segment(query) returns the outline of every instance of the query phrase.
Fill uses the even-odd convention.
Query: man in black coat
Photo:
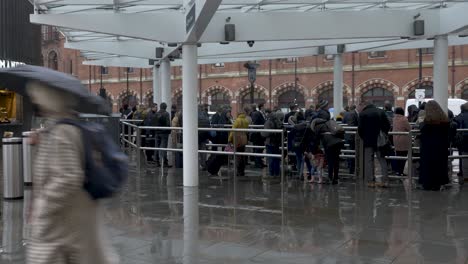
[[[295,115],[297,111],[298,105],[296,104],[291,104],[290,107],[290,112],[286,114],[284,119],[284,123],[288,123],[290,117]]]
[[[151,122],[153,126],[160,127],[170,127],[171,125],[170,115],[167,111],[167,104],[163,102],[160,106],[160,110],[154,115]],[[162,148],[164,149],[168,147],[168,140],[171,130],[156,130],[156,148]],[[167,153],[166,151],[161,150],[158,152],[156,152],[156,160],[157,166],[160,166],[160,158],[166,167],[168,168],[172,167],[168,164]]]
[[[258,105],[258,109],[251,113],[252,123],[254,125],[259,125],[263,126],[265,124],[266,120],[266,115],[264,109],[264,104],[262,103]],[[260,132],[256,133],[251,133],[251,137],[250,138],[253,145],[258,146],[264,146],[265,144],[265,140],[266,139],[261,136]],[[254,162],[255,160],[255,166],[259,168],[263,168],[266,167],[261,157],[255,157]],[[258,148],[254,148],[254,153],[263,153],[263,149]]]
[[[454,118],[454,122],[457,124],[457,128],[460,129],[468,129],[468,103],[466,103],[461,106],[461,114]],[[462,155],[468,155],[468,132],[458,132],[460,140],[459,140],[458,144],[459,154]],[[468,178],[468,159],[460,159],[460,174],[458,174],[462,177],[460,180],[461,182]]]
[[[359,120],[358,133],[364,144],[364,177],[367,179],[369,187],[386,187],[388,184],[388,179],[387,162],[385,158],[385,146],[378,144],[379,136],[385,136],[388,140],[388,133],[390,130],[390,123],[384,110],[381,110],[371,103],[365,103],[362,111],[359,115]],[[382,181],[376,185],[375,181],[374,160],[374,154],[376,154],[380,164],[382,173]]]

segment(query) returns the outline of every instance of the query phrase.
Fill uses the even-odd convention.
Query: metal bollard
[[[15,199],[23,199],[23,169],[22,142],[22,138],[3,138],[3,165],[4,187],[4,199],[8,200]]]
[[[29,144],[29,141],[30,137],[35,133],[33,132],[23,132],[22,134],[23,138],[22,142],[23,160],[23,173],[24,185],[27,186],[32,186],[33,182],[32,177],[32,159],[33,145]]]

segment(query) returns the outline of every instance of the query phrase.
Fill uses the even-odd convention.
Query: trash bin
[[[33,132],[23,132],[22,135],[23,136],[22,143],[23,165],[23,173],[24,185],[27,186],[32,186],[33,183],[32,178],[32,159],[33,145],[29,144],[29,141],[30,137],[35,133]]]
[[[2,250],[2,259],[8,261],[8,263],[23,263],[24,259],[23,234],[23,201],[3,201],[3,214],[2,221],[3,219]]]
[[[3,188],[4,199],[8,200],[13,199],[23,199],[23,169],[22,142],[22,138],[3,138],[3,164],[4,190]]]

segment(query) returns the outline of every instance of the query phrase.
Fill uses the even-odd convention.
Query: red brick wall
[[[387,51],[384,58],[370,58],[367,53],[355,53],[355,103],[359,102],[362,94],[371,87],[382,86],[394,94],[396,105],[403,106],[407,96],[416,87],[418,75],[418,57],[417,50],[402,50],[398,51]],[[202,100],[206,103],[208,95],[213,95],[214,91],[223,91],[231,97],[233,113],[237,112],[240,107],[241,96],[248,90],[247,72],[243,65],[243,61],[238,63],[226,63],[224,67],[218,68],[213,65],[200,65],[202,78],[201,87]],[[305,97],[306,106],[317,103],[318,94],[333,87],[333,60],[327,60],[324,55],[300,58],[297,63],[298,67],[297,82],[298,88]],[[275,105],[280,94],[294,86],[294,71],[295,63],[289,63],[284,60],[278,59],[271,61],[272,78],[270,87],[269,61],[260,61],[256,85],[256,89],[264,93],[268,108]],[[76,50],[63,49],[63,39],[55,43],[49,43],[43,46],[44,65],[47,66],[47,56],[51,50],[58,52],[58,66],[60,71],[69,72],[71,62],[73,65],[73,74],[83,81],[86,87],[91,79],[91,90],[96,93],[100,86],[100,67],[81,65],[83,59]],[[109,68],[109,74],[103,75],[103,85],[114,102],[114,110],[118,109],[120,96],[125,93],[127,89],[125,68]],[[468,84],[468,62],[466,46],[456,46],[455,51],[455,66],[454,80],[452,80],[452,67],[449,68],[449,89],[453,81],[456,87],[455,96],[460,96],[466,81]],[[150,69],[142,69],[140,83],[140,69],[134,69],[134,72],[129,74],[129,90],[146,103],[152,92],[152,74]],[[344,77],[344,92],[351,103],[352,85],[352,74],[351,70],[352,54],[344,54],[344,61],[345,68]],[[173,67],[171,72],[173,76],[172,87],[174,104],[181,93],[181,67]],[[423,55],[424,64],[423,75],[427,83],[432,83],[432,55]],[[449,59],[452,64],[452,48],[449,48]]]

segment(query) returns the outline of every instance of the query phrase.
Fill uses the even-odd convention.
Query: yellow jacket
[[[249,121],[246,119],[246,115],[244,114],[239,114],[236,119],[234,123],[232,128],[248,129],[249,125]],[[233,132],[230,132],[228,141],[231,143],[233,143]],[[246,135],[248,134],[245,132],[236,132],[240,134],[243,133]]]

